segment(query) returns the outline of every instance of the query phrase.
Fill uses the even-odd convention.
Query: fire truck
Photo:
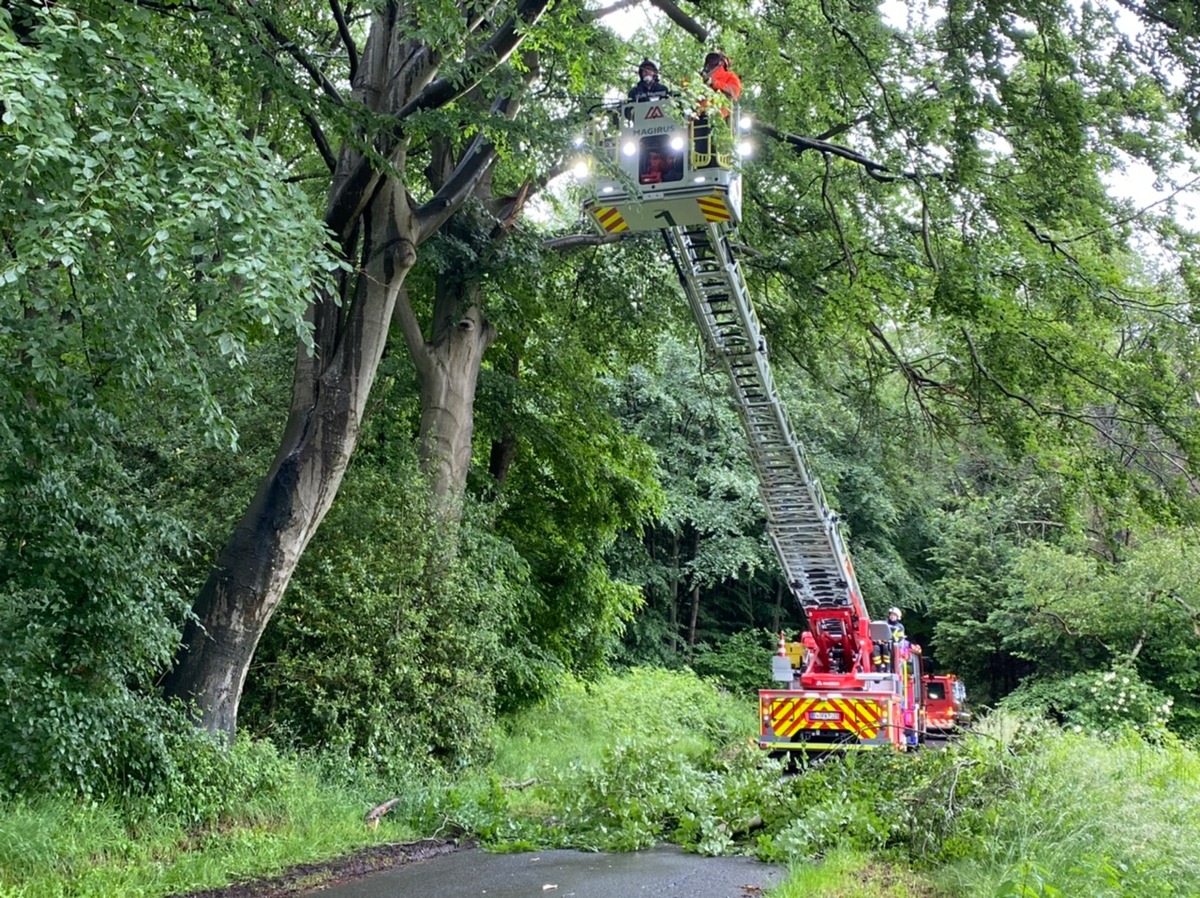
[[[830,509],[776,391],[769,364],[767,342],[750,300],[747,284],[729,236],[742,219],[742,188],[735,153],[741,125],[738,110],[712,122],[697,119],[670,96],[603,107],[590,133],[594,172],[584,210],[598,231],[608,235],[661,231],[710,358],[724,368],[759,480],[769,536],[808,628],[796,642],[781,636],[772,671],[778,688],[760,691],[760,747],[771,752],[792,753],[862,750],[883,747],[907,751],[922,742],[926,721],[921,650],[906,640],[895,641],[886,621],[872,621],[861,594],[836,513]],[[712,132],[725,128],[725,144],[716,143]]]
[[[928,737],[946,737],[955,734],[970,723],[971,713],[968,707],[965,686],[955,674],[946,674],[940,675],[928,674],[923,678],[926,718],[926,729]]]

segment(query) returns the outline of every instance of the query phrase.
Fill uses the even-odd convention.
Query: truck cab
[[[961,680],[953,674],[928,675],[923,678],[924,703],[926,711],[926,728],[928,735],[935,737],[946,736],[956,733],[968,724],[971,716],[967,704],[966,689]]]

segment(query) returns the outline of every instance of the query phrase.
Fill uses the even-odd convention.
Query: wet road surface
[[[501,855],[471,849],[413,862],[342,885],[322,888],[321,898],[641,898],[751,898],[783,878],[785,869],[746,858],[709,858],[687,853],[669,845],[627,854],[601,854],[567,850]]]

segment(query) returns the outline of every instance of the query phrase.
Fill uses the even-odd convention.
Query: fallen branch
[[[511,782],[502,784],[504,789],[522,790],[530,787],[534,785],[538,782],[538,778],[530,778],[520,782]]]
[[[372,809],[365,815],[364,822],[368,827],[374,829],[378,827],[381,818],[388,813],[399,803],[400,799],[399,797],[388,800]]]

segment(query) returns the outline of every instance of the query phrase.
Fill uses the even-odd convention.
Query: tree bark
[[[472,455],[473,408],[479,374],[484,354],[496,337],[495,328],[484,318],[481,286],[477,283],[455,284],[439,284],[435,306],[435,332],[432,339],[414,352],[420,384],[421,416],[419,439],[420,454],[428,475],[435,508],[450,520],[458,519]]]
[[[669,596],[669,612],[668,617],[672,654],[678,653],[680,640],[678,626],[679,593],[680,583],[680,537],[678,532],[672,531],[672,567],[671,584]]]
[[[509,472],[517,456],[517,450],[518,446],[516,436],[512,429],[511,425],[506,424],[501,435],[498,439],[493,440],[489,458],[489,472],[497,489],[502,488],[507,478]],[[513,358],[510,373],[514,381],[520,380],[520,358]]]

